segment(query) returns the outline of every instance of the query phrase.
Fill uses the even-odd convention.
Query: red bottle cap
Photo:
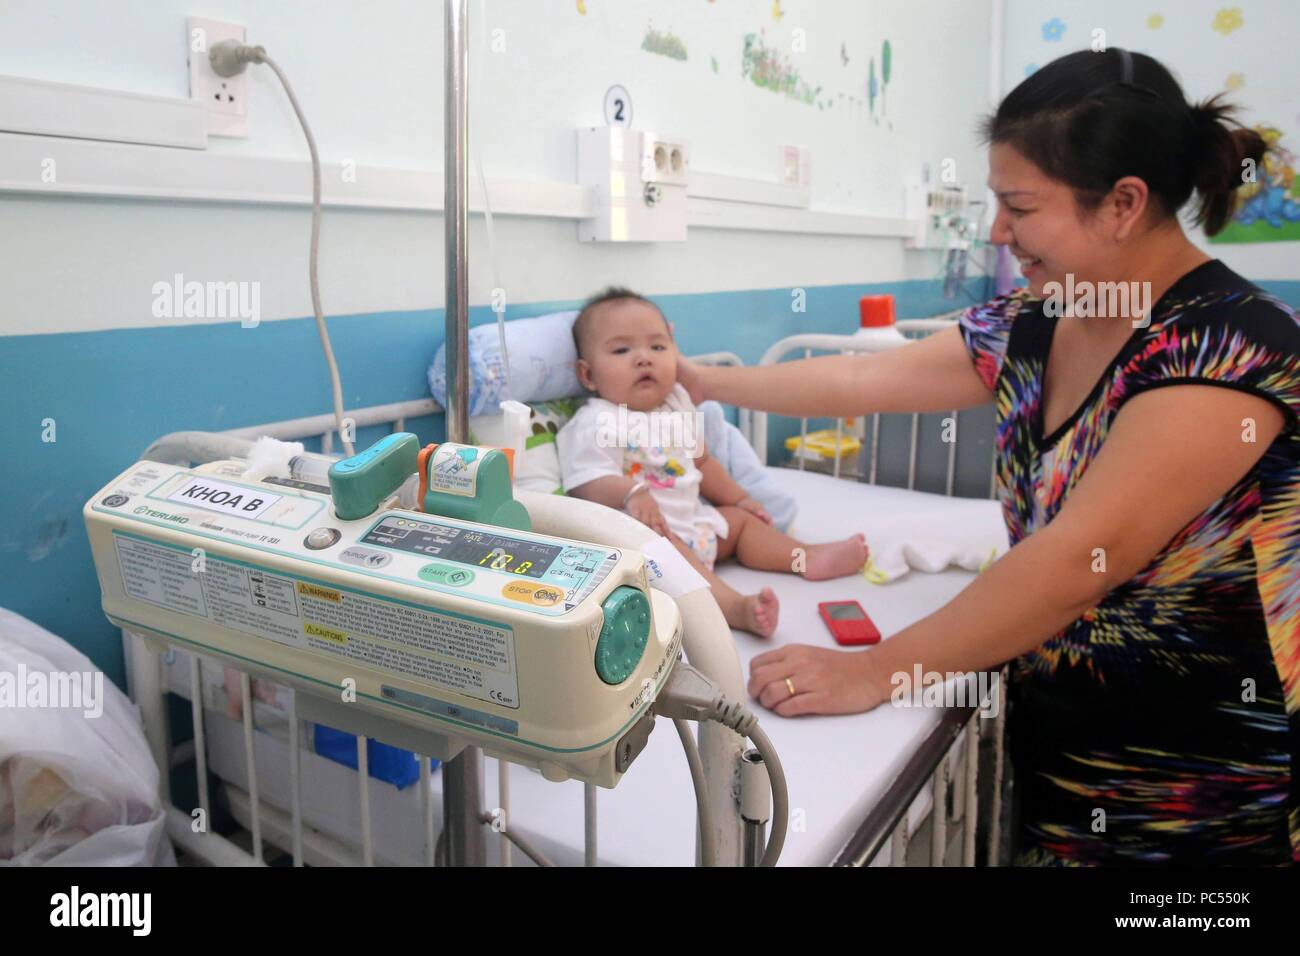
[[[860,318],[860,326],[864,328],[887,327],[895,324],[895,309],[894,296],[887,294],[880,295],[869,295],[861,297],[859,302]]]

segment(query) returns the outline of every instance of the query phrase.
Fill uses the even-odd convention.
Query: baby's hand
[[[736,507],[749,512],[754,515],[767,524],[772,524],[772,519],[770,515],[757,500],[750,496],[748,496],[737,502]]]
[[[626,512],[661,535],[669,537],[669,531],[658,505],[650,494],[648,489],[643,489],[632,495],[626,507]]]

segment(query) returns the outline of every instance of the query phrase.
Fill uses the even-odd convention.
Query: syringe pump
[[[246,463],[229,459],[191,468],[141,460],[96,493],[83,509],[108,618],[124,629],[226,661],[234,667],[297,687],[299,715],[446,760],[471,743],[494,756],[539,768],[549,780],[575,778],[612,788],[643,747],[653,724],[651,705],[680,655],[681,617],[672,599],[648,586],[643,556],[633,551],[532,533],[526,511],[512,498],[508,457],[497,449],[447,443],[420,450],[414,434],[395,434],[328,469],[329,488],[284,475],[245,479]],[[397,508],[396,490],[418,470],[423,511]]]

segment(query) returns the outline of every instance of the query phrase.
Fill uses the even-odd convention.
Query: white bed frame
[[[347,770],[359,795],[361,845],[350,847],[303,824],[300,778],[302,751],[295,693],[290,691],[288,758],[291,796],[284,807],[259,794],[250,676],[240,674],[245,768],[242,781],[223,781],[230,808],[251,839],[251,852],[212,832],[195,832],[193,813],[172,804],[168,768],[195,759],[199,806],[205,820],[211,820],[207,745],[199,658],[190,657],[190,695],[195,737],[178,748],[173,745],[167,718],[167,688],[160,655],[141,636],[123,631],[129,692],[140,710],[147,738],[160,768],[168,835],[188,855],[211,865],[263,865],[264,832],[270,832],[272,843],[291,853],[295,864],[374,863],[365,737],[358,737],[358,771]],[[974,707],[946,708],[941,720],[833,861],[833,865],[871,865],[887,857],[890,866],[921,862],[943,866],[959,829],[961,864],[976,865],[981,721]],[[1000,863],[1005,695],[1003,679],[993,685],[1001,698],[992,730],[992,808],[987,817],[987,864]],[[251,440],[263,434],[290,442],[318,437],[326,454],[332,449],[334,416],[323,415],[230,431],[223,435]],[[431,398],[349,411],[358,429],[380,425],[403,432],[406,420],[442,411]],[[868,351],[876,349],[848,336],[800,335],[779,341],[764,355],[763,364],[772,364],[793,353]],[[429,758],[419,757],[423,809],[424,863],[435,865],[437,841]],[[740,429],[765,460],[767,413],[740,410]],[[585,803],[586,863],[595,864],[595,792],[588,786]],[[944,320],[899,321],[899,330],[910,336],[922,335],[951,324]],[[914,488],[919,416],[913,416],[908,489]],[[880,416],[876,416],[868,480],[875,483]],[[713,353],[696,359],[715,364],[744,364],[732,353]],[[928,862],[909,858],[909,844],[929,844]],[[949,451],[947,494],[953,494],[955,441]],[[732,779],[709,779],[709,789],[732,792]],[[510,864],[509,845],[502,841],[501,863]],[[508,811],[508,794],[502,776],[501,807]],[[949,780],[953,769],[959,768],[961,780]]]

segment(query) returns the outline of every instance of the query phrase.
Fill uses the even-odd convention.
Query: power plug
[[[217,75],[224,78],[233,77],[242,73],[250,62],[265,62],[265,50],[262,46],[251,47],[234,40],[223,40],[212,46],[209,52],[209,64]]]
[[[188,17],[187,22],[187,45],[190,97],[205,105],[208,135],[247,138],[249,131],[250,92],[247,74],[239,70],[229,73],[217,73],[211,54],[220,47],[228,51],[227,59],[217,58],[224,68],[234,49],[244,46],[245,28],[240,25],[198,17]]]

